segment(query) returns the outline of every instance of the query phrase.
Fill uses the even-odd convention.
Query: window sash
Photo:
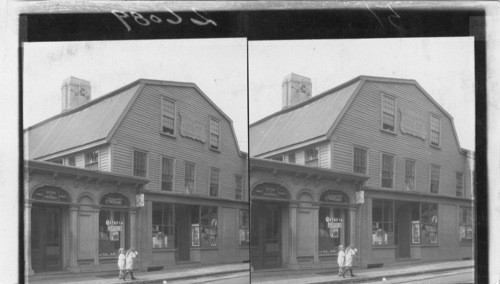
[[[463,196],[463,174],[461,173],[456,173],[456,196],[461,197]]]
[[[147,154],[143,152],[138,151],[134,151],[134,176],[137,176],[146,177],[147,167]]]
[[[235,179],[236,188],[235,189],[235,199],[241,200],[242,199],[243,185],[242,181],[242,177],[238,176],[236,176]]]
[[[383,154],[382,157],[382,187],[388,188],[392,188],[393,186],[394,163],[394,156]]]
[[[407,190],[414,190],[415,188],[415,161],[411,160],[406,160],[405,163],[405,185]]]
[[[439,166],[431,165],[431,177],[430,192],[433,193],[438,193],[439,189],[440,170]]]
[[[98,152],[96,151],[92,151],[94,152],[89,152],[85,154],[85,168],[93,170],[97,170],[98,168]]]
[[[366,174],[367,162],[367,150],[360,148],[356,148],[355,146],[354,151],[354,171],[355,173],[359,173]]]
[[[162,157],[162,180],[161,189],[164,191],[172,191],[173,189],[173,170],[174,160],[170,158]]]
[[[213,169],[211,169],[210,178],[210,196],[218,196],[219,180],[219,170]]]
[[[194,191],[195,171],[195,165],[190,163],[185,163],[185,189],[187,193],[193,193]]]
[[[219,147],[219,122],[213,119],[211,119],[210,124],[210,146],[213,148],[218,149]]]
[[[432,145],[439,145],[440,133],[440,122],[439,118],[435,117],[436,116],[431,115],[430,132],[430,141]]]
[[[382,110],[383,114],[383,129],[386,130],[394,131],[395,123],[395,99],[391,98],[387,96],[383,96]]]
[[[163,98],[162,99],[162,132],[170,134],[174,134],[175,122],[175,103],[167,99]]]

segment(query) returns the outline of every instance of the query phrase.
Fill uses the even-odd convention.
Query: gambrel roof
[[[243,155],[239,148],[235,135],[232,120],[226,115],[200,90],[196,84],[192,83],[139,79],[121,88],[87,103],[81,106],[59,114],[25,129],[24,134],[27,159],[42,159],[49,156],[69,150],[95,146],[108,143],[116,129],[120,124],[136,98],[141,92],[146,84],[153,84],[157,85],[190,87],[195,89],[225,118],[229,121],[236,146],[240,155]]]
[[[249,133],[250,141],[250,156],[257,157],[278,152],[294,145],[302,145],[310,143],[314,143],[328,139],[336,126],[354,99],[365,82],[370,81],[413,84],[424,94],[446,115],[453,121],[451,115],[444,110],[415,80],[367,76],[359,76],[338,86],[298,104],[284,109],[268,116],[250,125]],[[453,131],[458,144],[458,138],[452,122]],[[459,151],[463,152],[462,148],[459,147]]]

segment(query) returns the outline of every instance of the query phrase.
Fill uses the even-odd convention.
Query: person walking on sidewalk
[[[119,250],[118,264],[119,272],[119,279],[122,279],[124,275],[125,267],[126,258],[125,257],[124,250],[125,249],[121,248]]]
[[[136,250],[132,247],[127,251],[127,252],[125,256],[125,266],[126,272],[123,278],[124,282],[126,280],[126,276],[130,273],[131,277],[132,280],[136,279],[133,274],[133,268],[134,260],[137,256],[138,254]]]
[[[337,259],[339,267],[339,276],[343,276],[342,275],[345,265],[345,257],[344,246],[340,244],[338,254],[338,259]]]
[[[345,252],[345,268],[342,274],[342,275],[345,279],[345,274],[347,271],[348,270],[350,271],[351,277],[354,277],[355,276],[352,271],[352,265],[354,256],[357,251],[353,244],[349,245]]]

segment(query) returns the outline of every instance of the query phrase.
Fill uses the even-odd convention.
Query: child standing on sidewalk
[[[121,248],[119,250],[118,264],[119,272],[119,279],[122,279],[124,274],[125,266],[125,257],[124,250],[125,249]]]
[[[350,245],[349,245],[345,252],[345,267],[346,267],[342,274],[342,275],[345,279],[345,274],[347,270],[349,270],[351,275],[351,277],[353,277],[355,276],[352,271],[352,266],[353,258],[355,254],[357,251],[357,250],[352,244]]]
[[[345,254],[343,245],[340,245],[339,247],[338,256],[338,260],[339,270],[339,275],[340,277],[343,273],[343,272],[345,265]]]

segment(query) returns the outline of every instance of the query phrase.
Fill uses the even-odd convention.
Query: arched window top
[[[252,196],[255,197],[260,197],[274,199],[290,199],[290,194],[288,190],[284,187],[278,184],[270,183],[264,183],[257,185],[252,191]]]
[[[100,205],[115,207],[129,207],[129,201],[124,195],[117,193],[108,193],[104,195],[103,195],[101,199],[100,200]]]
[[[321,195],[319,201],[322,202],[347,205],[349,204],[349,200],[348,196],[344,192],[337,190],[325,190]]]

